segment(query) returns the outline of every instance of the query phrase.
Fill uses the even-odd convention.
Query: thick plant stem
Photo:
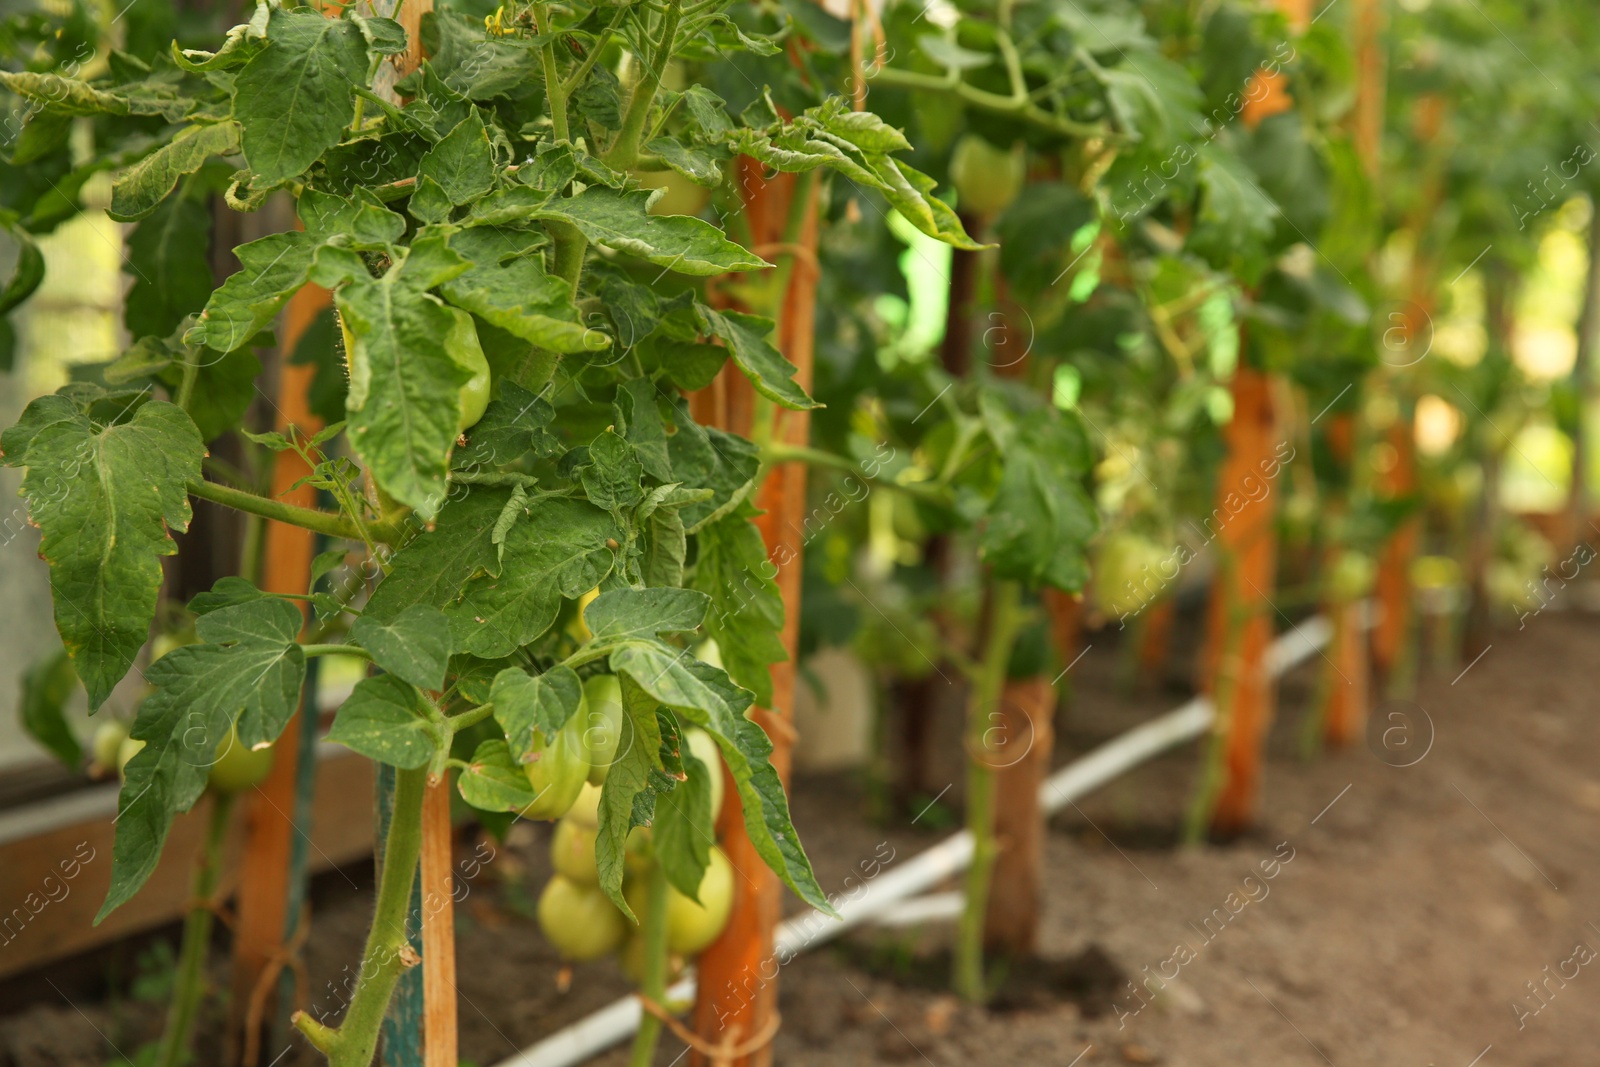
[[[669,0],[663,18],[661,32],[654,55],[648,62],[632,92],[621,130],[603,160],[616,170],[628,170],[637,163],[642,140],[667,62],[672,55],[682,11],[681,0]]]
[[[361,531],[342,515],[293,505],[201,479],[188,481],[187,490],[191,495],[241,511],[331,536],[354,540],[363,540]],[[375,525],[368,530],[376,538],[383,540],[394,532],[386,527]]]
[[[657,1005],[661,1004],[665,997],[668,958],[667,931],[668,883],[663,867],[658,863],[653,866],[649,877],[647,901],[641,934],[645,947],[641,994]],[[647,1010],[642,1016],[630,1057],[630,1067],[650,1067],[653,1061],[663,1021]]]
[[[1010,581],[994,581],[990,589],[990,611],[984,651],[968,698],[966,825],[974,840],[973,859],[965,877],[963,910],[959,923],[954,953],[954,990],[969,1003],[981,1004],[986,1000],[987,986],[984,968],[983,937],[990,885],[998,850],[994,834],[996,771],[989,758],[993,753],[985,726],[990,712],[997,708],[1002,697],[1011,655],[1022,621],[1020,586]]]
[[[1199,781],[1185,817],[1182,840],[1185,845],[1196,845],[1201,842],[1212,819],[1225,776],[1229,735],[1238,685],[1238,657],[1244,634],[1246,610],[1240,602],[1233,582],[1239,562],[1234,551],[1223,551],[1218,579],[1229,591],[1229,599],[1225,606],[1226,629],[1211,694],[1215,726],[1207,743]]]
[[[388,833],[375,911],[363,957],[358,981],[342,1023],[336,1030],[322,1025],[303,1012],[295,1013],[294,1023],[312,1043],[327,1056],[330,1067],[370,1067],[388,1004],[401,974],[419,961],[407,938],[407,918],[421,847],[421,812],[428,771],[424,768],[397,771],[393,812]]]
[[[189,1060],[194,1027],[204,998],[205,984],[205,966],[214,919],[211,899],[218,885],[232,804],[232,795],[213,792],[208,832],[194,874],[176,976],[174,995],[153,1067],[175,1067]]]
[[[551,271],[567,283],[575,299],[577,294],[587,247],[587,239],[574,225],[565,220],[546,220],[546,227],[551,237],[554,254]]]
[[[548,38],[541,48],[542,62],[547,102],[552,122],[553,132],[557,142],[562,143],[571,141],[566,103],[566,90],[560,77],[557,62],[554,39],[550,37],[550,19],[548,5],[544,3],[535,3],[532,7],[536,30],[541,37]]]

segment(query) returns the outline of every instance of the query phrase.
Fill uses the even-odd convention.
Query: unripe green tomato
[[[481,346],[471,314],[452,308],[454,323],[446,339],[446,350],[458,365],[471,373],[469,380],[460,388],[458,432],[463,432],[481,419],[490,400],[491,384],[491,371]]]
[[[717,939],[731,915],[734,886],[733,867],[720,847],[711,846],[707,867],[698,890],[699,903],[672,887],[668,886],[667,923],[667,942],[669,951],[686,956],[695,956]],[[648,884],[646,878],[632,880],[625,888],[625,898],[635,914],[643,920],[648,900]]]
[[[1461,584],[1461,570],[1456,560],[1448,556],[1434,555],[1420,556],[1411,564],[1410,573],[1412,584],[1419,589],[1442,589],[1453,588]]]
[[[556,871],[574,883],[585,886],[598,886],[599,879],[595,854],[597,834],[596,828],[571,818],[570,814],[558,821],[551,843],[551,860]]]
[[[275,753],[271,746],[257,750],[251,749],[242,742],[235,728],[231,727],[228,734],[218,746],[216,758],[208,773],[208,786],[219,793],[236,794],[259,784],[273,768]]]
[[[183,632],[170,633],[164,632],[159,634],[153,639],[151,647],[151,662],[158,660],[177,648],[194,643],[197,639],[195,633],[191,630]]]
[[[637,876],[647,875],[654,865],[654,852],[653,835],[648,827],[636,826],[631,828],[625,840],[624,863],[627,874]]]
[[[650,215],[698,215],[710,200],[711,190],[697,184],[673,170],[639,171],[634,174],[642,188],[647,190],[660,189],[664,191],[649,208]]]
[[[725,791],[725,785],[720,750],[714,738],[705,730],[699,727],[690,727],[685,733],[689,751],[704,764],[709,772],[711,784],[711,816],[714,821],[721,809]]]
[[[1368,595],[1372,589],[1376,575],[1376,567],[1371,557],[1357,550],[1346,550],[1341,552],[1328,572],[1326,589],[1328,598],[1335,603],[1351,603]]]
[[[590,783],[585,783],[573,805],[563,817],[592,829],[598,826],[598,808],[602,792],[600,787]]]
[[[116,765],[119,777],[125,780],[125,769],[128,762],[140,751],[145,747],[146,741],[129,737],[122,739],[117,756]]]
[[[1091,570],[1092,586],[1096,602],[1106,614],[1119,617],[1138,613],[1164,593],[1174,575],[1167,558],[1168,553],[1157,543],[1139,534],[1121,532],[1108,535],[1098,546]]]
[[[129,727],[119,719],[108,719],[99,724],[92,739],[90,773],[96,778],[107,776],[121,768],[120,754],[122,746],[129,737]]]
[[[618,962],[625,977],[636,987],[644,986],[646,948],[644,938],[638,929],[634,929],[628,935],[618,954]],[[684,957],[668,951],[666,981],[669,985],[677,980],[685,970],[687,963]]]
[[[586,888],[559,874],[551,879],[541,894],[536,909],[537,920],[546,938],[566,960],[581,962],[593,960],[617,950],[628,934],[626,918],[598,888]]]
[[[620,680],[614,675],[595,675],[585,681],[584,690],[587,705],[585,739],[590,755],[589,783],[597,786],[603,784],[611,766],[617,758],[623,731],[624,711],[621,695]]]
[[[530,819],[556,819],[572,808],[587,779],[589,764],[583,733],[586,714],[584,702],[580,701],[579,708],[552,740],[546,743],[541,731],[534,731],[534,745],[530,748],[531,761],[524,764],[525,774],[537,797],[522,814]]]
[[[999,148],[977,134],[966,133],[958,140],[951,159],[950,174],[958,194],[958,205],[961,210],[985,217],[997,215],[1004,211],[1019,195],[1026,178],[1026,164],[1023,146],[1019,144],[1010,150]]]
[[[694,656],[704,662],[719,669],[725,669],[719,646],[715,639],[707,638],[694,649]]]

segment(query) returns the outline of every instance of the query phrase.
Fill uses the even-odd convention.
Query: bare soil
[[[780,1065],[1153,1063],[1218,1067],[1395,1065],[1559,1067],[1595,1063],[1600,965],[1600,853],[1593,847],[1600,810],[1600,718],[1588,669],[1600,641],[1600,619],[1546,613],[1521,632],[1504,632],[1474,665],[1424,676],[1411,703],[1380,703],[1374,743],[1304,761],[1297,755],[1300,726],[1321,659],[1283,682],[1258,831],[1225,845],[1180,848],[1176,840],[1199,757],[1194,745],[1140,768],[1055,818],[1049,835],[1041,961],[1015,964],[994,1010],[967,1008],[944,993],[946,929],[875,929],[796,960],[781,970]],[[487,1067],[627,991],[612,962],[578,968],[566,993],[532,919],[532,902],[548,871],[546,826],[521,828],[474,877],[458,914],[463,1059]],[[0,1065],[86,1067],[114,1061],[113,1045],[130,1055],[159,1028],[160,983],[134,976],[159,937],[71,962],[0,988]],[[870,792],[856,779],[833,775],[798,782],[795,815],[824,887],[834,889],[884,842],[903,860],[941,837],[957,787],[913,824],[868,822]],[[1116,695],[1117,649],[1093,636],[1095,646],[1074,671],[1079,692],[1061,730],[1059,760],[1069,759],[1183,699],[1185,666],[1128,697]],[[355,869],[318,880],[315,937],[308,955],[312,1005],[337,1012],[341,969],[357,960],[366,921],[370,874]],[[262,1062],[313,1064],[315,1056],[279,1044]],[[211,1017],[197,1063],[219,1064]],[[667,1036],[657,1062],[673,1063],[684,1047]],[[954,762],[935,773],[959,781]],[[621,1049],[597,1062],[624,1064]]]

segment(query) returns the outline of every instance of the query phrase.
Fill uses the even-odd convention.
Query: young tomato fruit
[[[124,743],[129,737],[129,728],[123,721],[115,719],[109,719],[99,724],[93,737],[91,749],[92,755],[89,771],[96,778],[105,777],[121,768],[120,752]]]
[[[216,759],[209,771],[208,786],[220,793],[235,794],[259,784],[269,773],[274,763],[275,755],[272,746],[254,751],[241,741],[235,728],[230,727],[229,733],[218,746]]]
[[[720,812],[725,792],[725,785],[720,750],[716,742],[706,730],[698,727],[691,727],[685,733],[688,750],[708,769],[711,785],[711,816],[714,821]]]
[[[649,213],[653,215],[698,215],[710,200],[711,190],[695,183],[674,171],[669,169],[660,171],[639,171],[634,174],[643,189],[660,189],[664,191],[650,207]]]
[[[611,766],[617,759],[622,738],[624,714],[619,679],[614,675],[595,675],[585,682],[584,689],[587,706],[585,740],[589,751],[591,765],[587,781],[596,786],[603,784]]]
[[[545,886],[537,905],[537,918],[544,935],[565,959],[578,962],[590,961],[615,951],[622,945],[628,933],[626,918],[598,888],[586,888],[558,874]]]
[[[988,217],[1000,214],[1017,198],[1025,182],[1025,158],[1021,146],[1011,150],[999,148],[977,134],[967,133],[962,135],[955,148],[950,165],[950,174],[958,194],[958,206],[962,211]]]
[[[1094,597],[1101,610],[1110,616],[1120,617],[1140,612],[1161,595],[1173,576],[1166,552],[1160,545],[1142,535],[1122,532],[1107,537],[1098,547],[1091,571]]]
[[[731,912],[735,876],[730,862],[719,847],[711,846],[709,860],[698,891],[699,903],[672,887],[668,888],[667,923],[667,944],[671,952],[687,956],[695,956],[715,941],[725,927]],[[635,914],[643,916],[647,901],[647,884],[641,878],[625,887],[625,897]]]
[[[1347,604],[1367,596],[1373,587],[1376,575],[1376,566],[1370,556],[1357,550],[1344,550],[1339,556],[1327,576],[1327,595],[1333,603]]]
[[[598,887],[599,879],[595,855],[597,834],[596,828],[573,818],[570,813],[557,822],[551,845],[551,859],[556,872],[576,884],[588,887]]]
[[[639,987],[644,985],[646,948],[645,940],[636,928],[627,937],[618,954],[618,962],[623,973],[634,986]],[[669,951],[667,958],[666,982],[670,985],[681,976],[687,965],[685,958]]]
[[[573,806],[586,782],[590,765],[584,738],[584,724],[587,717],[584,702],[580,702],[578,709],[552,740],[545,742],[542,732],[536,730],[530,754],[533,758],[523,765],[526,777],[537,797],[522,814],[532,819],[556,819],[567,813]]]
[[[490,368],[481,346],[471,314],[452,308],[455,324],[446,338],[445,347],[457,364],[471,373],[471,378],[460,388],[458,432],[463,432],[481,420],[489,402],[492,382]]]

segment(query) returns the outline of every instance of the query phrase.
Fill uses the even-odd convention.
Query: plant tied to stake
[[[769,296],[758,281],[740,286],[740,310],[712,301],[704,279],[760,273],[773,265],[700,216],[656,214],[641,173],[692,183],[738,214],[731,178],[738,153],[783,172],[844,174],[935,239],[974,247],[929,178],[893,157],[910,146],[898,130],[833,98],[788,118],[764,93],[735,117],[706,86],[664,87],[674,57],[780,47],[734,22],[720,0],[504,8],[485,28],[445,10],[423,17],[426,60],[398,86],[402,107],[373,89],[379,65],[409,46],[399,23],[346,8],[338,16],[266,1],[216,49],[120,58],[93,84],[57,75],[0,75],[41,113],[127,117],[148,139],[118,157],[111,216],[145,229],[187,219],[207,193],[244,212],[289,197],[301,225],[239,246],[240,271],[159,317],[100,375],[33,402],[0,442],[44,537],[61,636],[97,710],[139,656],[159,601],[162,560],[191,521],[190,496],[349,541],[366,555],[370,595],[337,595],[321,566],[303,596],[270,595],[235,577],[190,601],[198,640],[156,660],[132,730],[105,915],[133,897],[154,869],[173,818],[200,798],[220,738],[242,758],[275,741],[297,708],[308,657],[354,655],[377,666],[338,710],[329,738],[398,771],[395,802],[361,979],[337,1028],[299,1014],[299,1030],[337,1066],[370,1063],[389,996],[414,956],[406,927],[425,785],[453,772],[463,800],[483,812],[559,818],[591,790],[594,893],[626,922],[648,903],[678,951],[697,951],[715,932],[728,863],[710,843],[721,765],[728,767],[755,850],[806,903],[831,912],[793,829],[766,735],[745,713],[770,691],[766,657],[733,655],[726,671],[689,651],[712,631],[750,648],[771,648],[782,616],[743,611],[742,590],[718,579],[706,561],[742,558],[753,534],[747,500],[763,471],[762,443],[695,423],[681,391],[704,386],[730,358],[767,406],[815,407],[770,339]],[[254,493],[208,459],[208,442],[243,427],[263,347],[285,302],[308,282],[333,290],[343,353],[319,365],[319,388],[349,377],[341,416],[319,432],[244,433],[259,447],[303,455],[331,509],[297,507]],[[650,900],[623,891],[630,836],[649,828]],[[316,608],[315,634],[303,641],[299,600]],[[244,783],[261,769],[240,765],[224,777]]]

